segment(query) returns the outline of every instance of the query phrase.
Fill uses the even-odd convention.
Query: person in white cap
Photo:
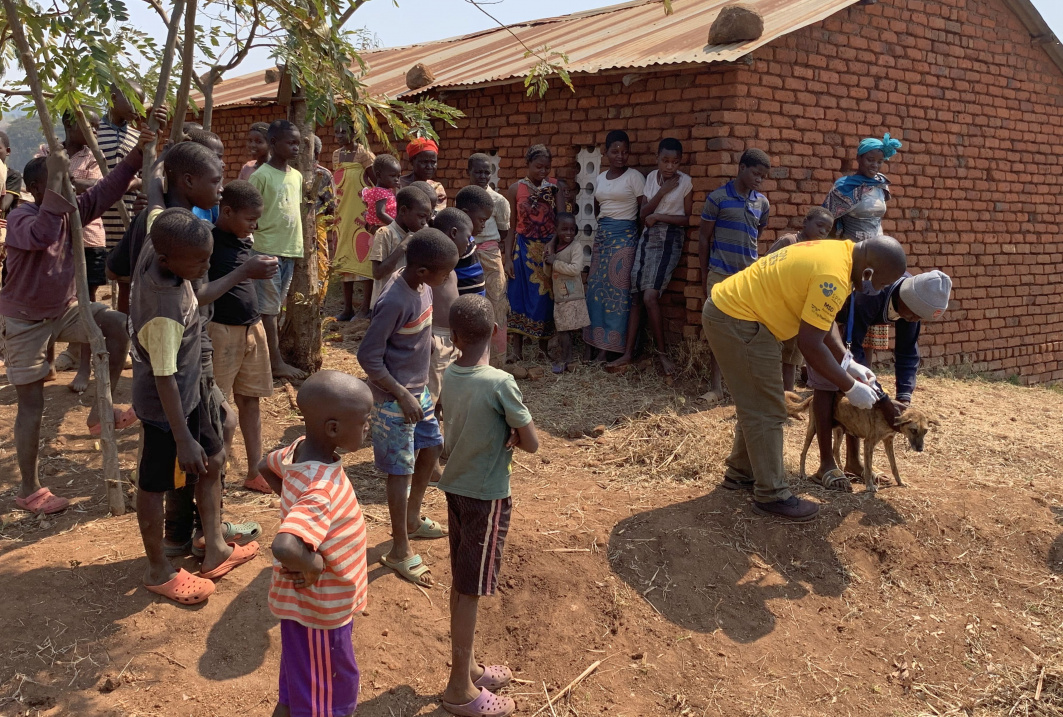
[[[920,364],[918,341],[922,322],[939,320],[948,308],[952,285],[951,277],[940,271],[934,270],[913,276],[907,273],[883,291],[872,294],[854,294],[838,313],[836,321],[842,336],[847,337],[853,360],[865,366],[871,361],[865,354],[863,342],[872,325],[893,324],[895,329],[894,364],[896,383],[896,402],[905,407],[910,404],[916,385],[917,370]],[[851,490],[849,476],[862,476],[860,453],[855,437],[847,436],[847,455],[844,471],[838,468],[833,456],[831,431],[822,431],[817,434],[820,453],[820,469],[812,478],[826,487],[837,490]],[[815,389],[813,407],[818,425],[831,425],[836,387],[810,371],[808,387]],[[889,400],[880,400],[877,405],[891,423],[900,412]]]

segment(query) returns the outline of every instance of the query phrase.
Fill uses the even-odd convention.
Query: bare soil
[[[796,490],[824,504],[819,520],[802,526],[780,524],[752,514],[748,497],[717,486],[733,431],[734,407],[702,408],[696,380],[669,388],[647,367],[614,377],[589,367],[520,384],[544,437],[538,455],[517,455],[513,482],[514,514],[498,598],[482,600],[478,639],[480,659],[509,664],[522,681],[507,689],[523,715],[551,715],[545,700],[598,660],[598,669],[552,709],[562,715],[1063,715],[1062,492],[1057,477],[1063,433],[1063,394],[1050,390],[921,376],[917,402],[940,422],[921,454],[899,447],[899,464],[908,488],[884,487],[877,495],[829,493],[795,476],[804,422],[787,427],[787,461]],[[266,604],[270,561],[265,553],[222,580],[208,603],[190,609],[162,600],[142,588],[143,560],[135,515],[107,516],[99,451],[84,426],[90,398],[69,393],[70,372],[48,387],[42,454],[43,482],[75,504],[63,514],[41,520],[15,509],[14,388],[0,386],[0,625],[0,715],[68,715],[193,717],[270,714],[275,701],[280,631]],[[449,565],[446,541],[419,544],[439,583],[425,594],[375,563],[389,542],[382,482],[368,448],[346,457],[347,470],[366,512],[370,539],[370,606],[355,622],[355,646],[363,676],[359,714],[374,717],[444,715],[438,698],[447,674]],[[267,548],[278,523],[276,500],[237,488],[246,468],[238,441],[226,497],[227,515],[261,522]],[[302,430],[285,391],[279,388],[262,412],[268,449],[290,441]],[[329,330],[326,366],[359,373],[353,354],[364,325],[347,324]],[[136,466],[136,431],[125,431],[119,441],[125,474]],[[445,501],[431,491],[426,514],[445,519]]]

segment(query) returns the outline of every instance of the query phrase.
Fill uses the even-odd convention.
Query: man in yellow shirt
[[[761,258],[751,266],[714,286],[703,310],[703,329],[736,404],[737,421],[733,449],[726,461],[725,488],[754,490],[753,511],[794,521],[812,520],[818,512],[818,504],[795,497],[790,491],[783,465],[783,427],[786,417],[781,371],[781,342],[797,336],[798,345],[808,365],[843,390],[854,406],[871,409],[878,397],[871,385],[875,374],[850,359],[833,320],[854,287],[867,294],[878,291],[893,284],[906,270],[906,253],[895,239],[883,236],[859,242],[829,240],[800,243]]]

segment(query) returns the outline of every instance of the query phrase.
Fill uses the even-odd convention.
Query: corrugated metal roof
[[[370,66],[366,81],[372,94],[397,98],[432,89],[474,86],[523,78],[535,60],[524,57],[524,48],[514,35],[533,50],[545,46],[569,55],[568,70],[571,74],[592,73],[621,68],[642,68],[658,65],[701,63],[736,60],[777,38],[821,20],[859,0],[745,0],[763,15],[765,28],[761,38],[740,44],[707,46],[708,29],[722,8],[735,0],[673,0],[673,14],[665,16],[661,0],[640,0],[575,14],[520,23],[458,37],[418,45],[370,51],[363,56]],[[225,81],[215,89],[215,107],[252,104],[254,97],[275,97],[277,84],[266,84],[263,71]],[[405,72],[417,62],[426,63],[437,77],[433,85],[411,93],[405,85]]]

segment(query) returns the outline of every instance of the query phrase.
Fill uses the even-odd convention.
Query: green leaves
[[[537,96],[541,99],[549,89],[549,79],[556,74],[569,89],[574,92],[574,88],[569,73],[565,66],[570,61],[566,53],[552,50],[549,46],[545,45],[537,50],[528,49],[524,54],[524,58],[535,57],[538,61],[529,71],[524,80],[527,96]]]

